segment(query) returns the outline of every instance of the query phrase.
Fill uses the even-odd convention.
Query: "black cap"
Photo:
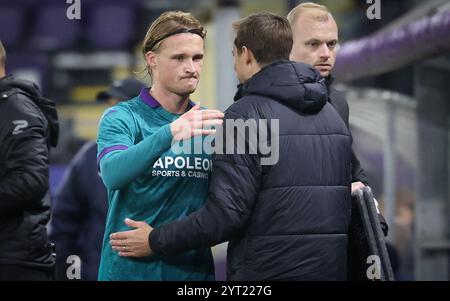
[[[118,80],[114,81],[110,87],[105,91],[98,93],[97,97],[97,101],[102,102],[106,101],[112,97],[117,98],[121,101],[128,100],[136,96],[140,93],[141,89],[147,87],[140,81],[134,78],[130,77],[123,80]]]

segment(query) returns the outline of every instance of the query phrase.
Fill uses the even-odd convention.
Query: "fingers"
[[[135,250],[123,249],[125,250],[120,250],[118,251],[118,255],[122,257],[144,257],[149,256],[153,254],[152,252],[144,252],[137,249]]]
[[[194,116],[187,120],[196,121],[203,121],[207,120],[218,119],[222,120],[224,118],[224,114],[220,112],[216,113],[196,114]]]
[[[195,129],[201,128],[203,127],[207,127],[219,125],[223,124],[223,120],[221,119],[210,119],[212,120],[196,121],[193,122],[191,127]]]
[[[193,129],[192,132],[192,136],[209,135],[215,134],[216,132],[216,130],[214,129],[206,130],[208,129]]]
[[[366,186],[361,182],[353,182],[351,185],[351,192],[352,196],[355,196],[356,195],[358,190],[361,189],[362,189]]]
[[[204,109],[206,110],[202,110],[198,112],[195,112],[195,114],[200,113],[203,115],[214,114],[221,115],[219,116],[224,116],[224,113],[219,110],[211,109]]]
[[[171,129],[172,135],[175,140],[183,140],[188,139],[194,136],[215,134],[213,133],[217,132],[213,129],[210,129],[210,127],[218,126],[223,124],[224,113],[218,110],[213,110],[209,109],[203,110],[198,110],[199,105],[195,105],[191,110],[184,114],[178,119],[171,123]],[[135,225],[132,227],[140,227]]]
[[[216,133],[216,129],[212,129],[209,127],[220,125],[224,122],[221,120],[206,120],[208,121],[198,122],[194,122],[191,126],[190,128],[185,128],[183,133],[186,138],[203,135],[212,135]]]
[[[126,231],[122,232],[117,232],[110,235],[110,239],[119,240],[124,240],[129,238],[131,233],[130,232],[132,231]]]
[[[135,251],[120,248],[113,248],[115,247],[111,248],[115,251],[117,251],[119,256],[124,257],[138,257],[138,253],[137,255]]]
[[[116,250],[121,251],[127,247],[127,241],[125,240],[110,240],[110,244],[112,248]]]
[[[202,116],[203,119],[209,118],[222,118],[224,117],[224,113],[218,110],[203,110],[201,111],[195,112],[194,115],[198,115]]]
[[[118,253],[120,255],[118,256],[125,257],[137,257],[137,255],[132,252],[130,252],[122,251]]]
[[[222,118],[224,117],[224,113],[218,110],[203,110],[199,111],[189,112],[185,114],[184,119],[191,120],[198,120],[215,119]]]
[[[198,128],[211,126],[222,125],[224,120],[220,119],[210,119],[204,120],[200,119],[194,120],[189,120],[185,119],[183,120],[176,120],[177,126],[173,128],[175,129],[173,130],[180,129],[177,131],[185,131],[194,128]]]
[[[127,218],[125,220],[125,224],[130,227],[137,228],[142,227],[146,225],[146,223],[141,221],[135,221],[131,219]]]
[[[137,228],[138,226],[136,224],[137,222],[131,219],[127,218],[125,219],[125,223],[127,226]]]
[[[118,244],[114,243],[114,245],[112,241],[110,242],[111,244],[112,250],[116,251],[120,257],[141,257],[146,255],[139,251],[139,248],[136,248],[132,246],[125,246],[122,244]]]

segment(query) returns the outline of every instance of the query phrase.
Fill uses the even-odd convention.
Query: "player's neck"
[[[153,86],[149,92],[160,104],[165,110],[171,113],[176,114],[183,114],[186,110],[188,105],[189,99],[189,94],[185,95],[179,95],[165,90],[157,86]]]

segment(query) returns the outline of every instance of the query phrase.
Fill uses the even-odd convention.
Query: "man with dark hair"
[[[111,245],[121,256],[140,257],[156,254],[172,254],[188,250],[212,245],[229,240],[227,264],[227,275],[229,280],[346,280],[347,234],[351,208],[350,196],[351,176],[351,139],[345,124],[327,100],[328,95],[324,80],[314,68],[305,64],[288,61],[292,43],[292,32],[286,18],[267,13],[251,15],[233,24],[236,34],[233,50],[236,72],[241,83],[233,104],[225,112],[226,139],[224,149],[233,143],[233,152],[216,149],[208,197],[205,207],[178,221],[159,226],[154,229],[144,224],[131,231],[116,233],[111,236]],[[240,122],[257,124],[258,144],[254,145],[251,135],[245,136],[246,128],[235,127],[228,130],[229,124]],[[271,146],[272,153],[278,151],[278,161],[272,161],[266,166],[267,153],[261,149],[265,142]],[[270,129],[262,126],[264,120],[278,121],[278,133],[275,123],[270,122]],[[244,137],[245,145],[238,146],[240,137]],[[260,132],[272,133],[263,138]]]
[[[48,280],[52,277],[54,262],[53,250],[47,238],[46,225],[50,217],[49,180],[49,165],[50,147],[57,144],[59,128],[57,114],[54,103],[42,97],[36,85],[30,82],[16,79],[11,75],[6,75],[5,69],[6,53],[0,41],[0,229],[0,280]]]

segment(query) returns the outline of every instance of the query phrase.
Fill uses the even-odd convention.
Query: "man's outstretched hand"
[[[145,222],[139,221],[135,221],[127,218],[125,220],[125,224],[130,227],[136,229],[122,232],[117,232],[110,235],[110,243],[113,250],[117,251],[120,256],[125,257],[144,257],[149,256],[153,254],[148,241],[149,235],[153,228]]]

